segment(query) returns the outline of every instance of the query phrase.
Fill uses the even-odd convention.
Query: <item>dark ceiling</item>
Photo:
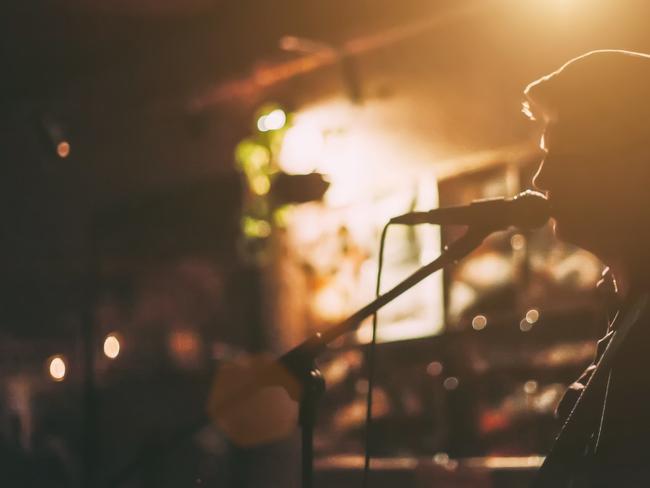
[[[2,98],[60,96],[75,90],[88,90],[88,83],[101,79],[107,86],[102,87],[132,99],[176,95],[189,84],[199,85],[246,73],[255,61],[283,58],[277,43],[282,35],[293,34],[336,44],[353,36],[375,31],[449,6],[449,2],[416,0],[397,2],[386,0],[347,0],[313,1],[288,0],[269,2],[254,0],[220,1],[167,1],[160,5],[153,1],[85,2],[70,0],[49,3],[14,1],[1,7],[4,12],[0,36],[4,69]]]
[[[5,277],[3,292],[22,279],[51,290],[47,280],[66,280],[71,271],[83,270],[88,256],[87,229],[95,213],[170,187],[182,188],[211,178],[227,182],[234,172],[232,148],[248,132],[252,109],[240,103],[211,106],[197,119],[187,113],[187,102],[233,80],[250,77],[256,66],[290,61],[301,55],[280,50],[278,40],[287,34],[336,45],[440,16],[462,6],[479,6],[482,13],[469,19],[441,24],[410,41],[376,50],[360,63],[367,78],[389,78],[396,89],[409,83],[426,95],[429,87],[445,87],[436,97],[442,137],[455,137],[459,144],[499,144],[520,136],[507,117],[515,118],[522,86],[570,57],[590,49],[614,47],[650,51],[647,27],[650,5],[646,0],[595,1],[577,0],[133,0],[7,0],[0,9],[0,249]],[[43,135],[44,117],[64,126],[72,142],[71,156],[64,161],[56,158]],[[305,101],[314,85],[290,83],[282,89],[292,96],[302,90]],[[558,7],[576,6],[575,14],[563,16]]]

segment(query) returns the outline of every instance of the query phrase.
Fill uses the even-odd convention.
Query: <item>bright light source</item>
[[[259,131],[264,132],[268,131],[268,130],[265,123],[266,119],[266,115],[260,116],[257,122],[257,127]]]
[[[56,148],[57,154],[60,158],[64,159],[68,157],[70,153],[70,146],[69,142],[64,140],[58,143]]]
[[[325,144],[322,132],[318,127],[308,123],[298,123],[287,130],[284,136],[278,160],[279,167],[286,173],[291,174],[308,174],[315,170],[321,161]]]
[[[119,355],[121,346],[118,337],[114,334],[110,334],[104,339],[103,349],[104,353],[107,357],[111,359],[115,359]]]
[[[59,382],[64,380],[66,373],[66,364],[62,356],[55,356],[49,359],[49,374],[53,380]]]
[[[285,112],[281,109],[276,109],[269,113],[264,120],[264,124],[267,130],[278,130],[284,127],[286,120],[286,116]]]
[[[276,109],[265,115],[260,116],[257,122],[257,127],[261,132],[265,132],[273,130],[278,130],[284,127],[286,123],[286,116],[285,112],[281,109]]]
[[[418,209],[435,208],[438,202],[436,176],[431,170],[430,160],[436,149],[410,135],[411,131],[395,131],[395,127],[402,124],[406,106],[401,98],[396,101],[391,97],[391,101],[379,100],[357,107],[344,98],[327,100],[292,114],[289,126],[284,133],[277,161],[280,168],[288,174],[306,174],[315,171],[325,176],[330,185],[321,205],[297,206],[286,221],[289,246],[312,271],[315,277],[308,305],[315,326],[341,319],[370,298],[376,262],[376,238],[384,221],[414,206]],[[387,307],[377,330],[378,342],[402,340],[436,334],[443,328],[441,275],[438,275]],[[438,228],[418,229],[402,250],[410,259],[395,261],[390,258],[386,280],[391,283],[420,262],[434,258],[435,249],[440,247]],[[361,343],[370,342],[373,328],[366,322],[356,331],[355,340]],[[398,176],[394,170],[396,161],[408,160],[408,167],[401,167]]]

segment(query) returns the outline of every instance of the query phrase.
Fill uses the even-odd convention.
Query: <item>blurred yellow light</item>
[[[115,334],[109,334],[105,339],[103,347],[104,354],[111,359],[115,359],[119,355],[120,351],[120,342],[118,338]]]
[[[250,152],[249,161],[252,168],[258,171],[268,165],[270,160],[270,154],[269,150],[265,147],[260,145],[255,145]]]
[[[522,332],[527,332],[531,330],[533,326],[533,324],[529,322],[525,319],[522,319],[520,322],[519,327]]]
[[[255,194],[261,196],[265,195],[269,192],[270,188],[270,181],[268,177],[264,175],[258,175],[251,179],[250,184],[251,188]]]
[[[267,221],[250,217],[245,216],[242,220],[242,226],[244,234],[248,237],[259,238],[263,238],[268,237],[271,233],[272,229],[270,225]]]
[[[69,156],[70,152],[70,145],[68,141],[62,141],[60,142],[59,142],[56,149],[57,151],[57,155],[61,158],[66,158]]]
[[[53,356],[49,361],[49,374],[53,380],[59,382],[64,380],[66,373],[66,364],[62,356]]]

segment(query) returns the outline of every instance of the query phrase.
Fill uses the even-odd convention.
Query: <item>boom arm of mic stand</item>
[[[478,247],[482,242],[494,230],[476,227],[470,227],[464,235],[448,246],[438,258],[418,270],[394,287],[360,309],[338,324],[325,331],[317,333],[279,358],[279,362],[285,366],[296,378],[304,378],[305,372],[312,368],[315,358],[324,352],[328,344],[344,334],[357,328],[362,321],[433,273],[450,264],[461,259]]]
[[[313,431],[316,420],[317,403],[325,388],[323,379],[315,364],[315,358],[324,351],[328,343],[334,340],[343,334],[355,329],[363,320],[400,295],[436,271],[451,263],[464,257],[481,244],[481,243],[492,231],[480,228],[469,228],[466,234],[452,244],[436,259],[418,270],[403,281],[359,310],[337,325],[321,333],[317,333],[301,344],[279,358],[279,362],[300,382],[302,391],[299,398],[300,406],[299,422],[301,426],[302,436],[302,488],[313,488]]]

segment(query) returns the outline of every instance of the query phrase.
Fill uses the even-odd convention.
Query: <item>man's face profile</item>
[[[591,154],[591,148],[566,132],[561,124],[554,122],[547,125],[540,139],[540,147],[543,158],[533,179],[533,185],[538,189],[548,194],[552,207],[556,233],[563,240],[581,245],[586,238],[593,238],[593,221],[584,217],[597,211],[603,199],[594,197],[604,182],[596,182],[597,171],[593,171],[600,165],[597,154]]]
[[[619,138],[620,134],[593,133],[578,127],[558,121],[547,124],[540,142],[543,157],[532,184],[539,190],[547,192],[556,224],[555,231],[559,238],[594,252],[602,257],[614,251],[628,250],[631,234],[636,227],[635,223],[643,218],[644,209],[639,200],[646,192],[647,171],[646,165],[637,163],[641,158],[627,147],[612,149],[610,142]]]
[[[647,209],[650,205],[648,186],[650,179],[649,119],[650,99],[650,56],[626,51],[607,50],[591,52],[565,63],[560,69],[529,84],[525,91],[524,113],[535,120],[543,120],[545,124],[541,146],[543,159],[533,180],[534,186],[548,195],[558,237],[593,252],[602,258],[634,258],[650,241],[650,230],[646,230]]]

